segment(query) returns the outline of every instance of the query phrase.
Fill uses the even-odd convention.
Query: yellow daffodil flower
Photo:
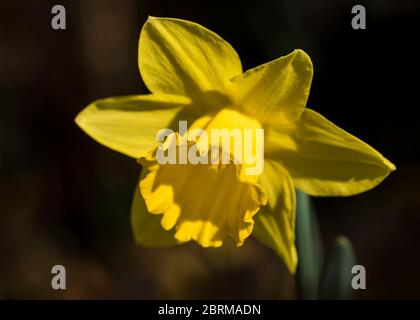
[[[361,193],[378,185],[396,166],[367,144],[336,126],[314,110],[305,108],[313,74],[313,67],[309,56],[301,49],[243,73],[240,60],[234,49],[218,35],[195,23],[177,19],[149,17],[141,32],[139,43],[139,66],[142,78],[151,94],[108,98],[93,102],[77,116],[76,123],[89,135],[103,145],[137,159],[143,168],[139,183],[135,192],[132,208],[132,224],[137,243],[146,246],[167,246],[194,240],[204,247],[218,247],[230,236],[239,247],[250,234],[279,254],[291,272],[295,271],[297,260],[294,231],[296,202],[295,187],[311,195],[320,196],[347,196]],[[176,129],[179,120],[186,120],[193,128],[264,129],[264,171],[259,175],[243,175],[243,165],[234,163],[215,167],[209,164],[159,164],[154,152],[159,145],[155,136],[162,127]]]

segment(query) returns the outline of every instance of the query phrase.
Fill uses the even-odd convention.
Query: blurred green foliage
[[[351,299],[353,296],[353,290],[351,286],[352,275],[351,270],[356,263],[352,246],[350,240],[344,236],[340,236],[336,238],[333,246],[324,259],[324,256],[318,224],[314,208],[310,197],[297,189],[296,242],[299,260],[296,278],[297,284],[298,297],[302,299]]]

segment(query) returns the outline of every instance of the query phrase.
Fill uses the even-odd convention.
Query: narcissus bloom
[[[176,19],[149,17],[141,32],[139,43],[139,67],[144,83],[152,93],[145,95],[114,97],[93,102],[76,117],[77,124],[94,139],[108,147],[137,159],[143,165],[140,181],[134,195],[132,210],[132,223],[136,240],[139,244],[147,246],[167,246],[194,240],[204,247],[219,247],[229,236],[240,246],[250,234],[277,252],[292,273],[296,270],[297,258],[294,233],[295,215],[295,188],[314,196],[347,196],[357,194],[375,187],[396,167],[369,145],[339,128],[312,109],[305,108],[314,71],[309,57],[303,50],[296,50],[288,55],[259,66],[244,73],[237,53],[225,40],[207,29],[192,22]],[[264,171],[256,176],[243,174],[243,165],[234,163],[216,167],[209,164],[158,164],[155,151],[159,144],[156,140],[156,133],[163,128],[177,128],[179,120],[186,120],[193,128],[214,129],[264,129]]]

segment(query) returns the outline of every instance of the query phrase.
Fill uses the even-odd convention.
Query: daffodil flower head
[[[251,235],[274,250],[283,260],[291,272],[295,272],[297,261],[294,232],[296,204],[295,188],[313,196],[349,196],[366,191],[376,186],[396,167],[369,145],[336,126],[314,110],[306,108],[313,72],[311,60],[303,50],[296,50],[285,56],[244,72],[238,55],[229,43],[211,31],[195,23],[178,19],[149,17],[140,34],[138,59],[141,76],[151,94],[108,98],[93,102],[77,116],[76,123],[89,135],[103,145],[137,159],[142,166],[140,181],[135,191],[132,208],[132,224],[136,240],[140,245],[156,247],[173,245],[194,240],[204,247],[219,247],[230,237],[239,247]],[[215,146],[213,142],[198,143],[198,139],[186,139],[186,143],[180,143],[179,121],[188,122],[188,133],[200,128],[210,137],[212,130],[235,130],[245,136],[245,131],[254,132],[237,157],[234,149]],[[263,171],[247,174],[248,163],[243,158],[248,144],[255,145],[258,130],[263,130]],[[209,150],[217,149],[234,161],[216,164],[199,157],[194,163],[178,161],[182,154],[196,154],[206,143]],[[156,155],[167,150],[169,136],[163,143],[156,140],[157,133],[164,128],[172,129],[176,135],[171,138],[178,156],[176,163],[162,163]]]

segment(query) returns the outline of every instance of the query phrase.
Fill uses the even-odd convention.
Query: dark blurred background
[[[367,269],[367,290],[358,292],[358,298],[420,298],[420,207],[419,184],[420,177],[419,74],[419,40],[420,2],[416,0],[326,1],[297,0],[241,1],[179,1],[139,0],[20,1],[1,0],[0,8],[0,298],[296,298],[295,283],[275,254],[250,238],[240,250],[229,246],[219,250],[203,250],[194,244],[168,249],[147,249],[135,246],[130,225],[130,203],[140,168],[135,161],[101,146],[84,134],[74,123],[75,115],[92,100],[110,96],[148,93],[139,76],[137,64],[137,44],[140,30],[148,15],[174,17],[195,21],[218,33],[236,48],[246,69],[279,57],[299,47],[308,52],[314,63],[315,73],[308,105],[350,132],[372,145],[397,165],[398,170],[372,191],[354,197],[314,199],[326,251],[336,235],[345,234],[352,240],[358,261]],[[67,268],[67,291],[51,290],[51,266],[61,264]],[[56,4],[63,4],[67,10],[67,30],[52,30],[50,9]],[[351,29],[351,7],[362,3],[367,9],[367,30]]]

